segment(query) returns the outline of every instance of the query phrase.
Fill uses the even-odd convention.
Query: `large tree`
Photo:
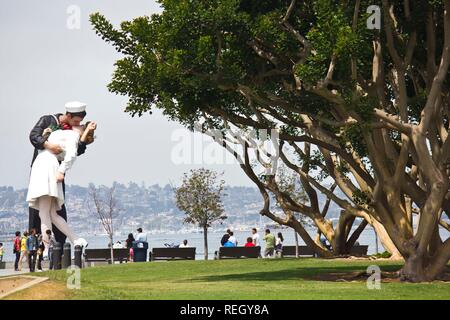
[[[219,35],[219,39],[221,51],[212,63],[204,63],[208,59],[214,58],[216,49],[212,43],[210,20],[207,24],[197,21],[197,13],[202,10],[201,19],[210,19],[212,8],[205,2],[180,3],[164,2],[166,20],[155,14],[150,21],[144,17],[122,24],[122,30],[116,30],[101,16],[97,14],[91,17],[97,31],[105,40],[113,42],[118,50],[128,56],[117,62],[118,69],[109,88],[116,93],[129,95],[130,101],[126,110],[133,115],[151,111],[152,102],[163,109],[165,114],[191,127],[201,117],[213,116],[213,127],[225,128],[224,122],[255,128],[269,128],[273,124],[257,114],[257,121],[250,121],[240,116],[252,117],[255,105],[248,105],[246,89],[240,85],[238,90],[234,88],[233,82],[240,81],[246,72],[248,80],[260,83],[280,75],[278,71],[266,73],[267,62],[255,53],[255,45],[247,45],[250,34],[247,27],[249,15],[245,12],[237,13],[239,2],[211,3],[219,7],[212,15],[220,20],[221,27],[230,27],[236,34],[243,32],[245,36],[234,37],[231,32],[222,31],[230,36],[226,39],[221,39],[221,32],[215,31],[212,35]],[[362,217],[362,212],[358,207],[348,210],[351,206],[345,201],[340,203],[346,218],[341,220],[334,231],[331,221],[325,219],[329,206],[319,209],[316,192],[307,179],[302,180],[308,191],[310,206],[302,204],[298,205],[284,206],[285,217],[280,218],[269,211],[269,192],[280,199],[290,195],[278,191],[275,176],[258,185],[266,203],[261,213],[280,223],[293,227],[302,237],[304,241],[315,249],[318,254],[326,256],[348,252],[352,244],[363,229],[364,223],[351,237],[349,233],[356,214]],[[319,229],[333,245],[333,252],[328,252],[318,241],[314,242],[293,214],[298,211],[313,219]],[[256,178],[248,162],[241,165],[249,177],[256,182]],[[208,69],[218,65],[224,65],[216,79],[214,73]],[[384,246],[392,252],[396,250],[394,246],[390,245],[388,236]],[[287,132],[294,132],[296,127],[289,124],[283,128]],[[313,167],[308,160],[303,167],[308,171]],[[181,25],[176,27],[169,22],[176,21]],[[197,26],[189,29],[188,35],[185,30],[189,25]],[[290,137],[292,143],[292,135],[282,134],[282,138]],[[187,12],[196,12],[192,18]],[[232,49],[221,47],[224,43]],[[329,196],[333,191],[326,190]],[[206,31],[208,35],[201,35]]]
[[[197,120],[203,120],[208,128],[227,130],[232,126],[242,129],[280,129],[280,158],[291,170],[299,175],[309,198],[309,204],[301,203],[279,188],[274,176],[256,176],[247,160],[249,141],[243,141],[241,166],[259,188],[265,199],[263,214],[300,230],[292,213],[297,212],[310,216],[338,252],[350,241],[348,230],[357,215],[376,228],[384,245],[399,253],[405,260],[401,278],[411,281],[425,281],[437,278],[445,269],[450,257],[450,238],[440,239],[439,228],[450,229],[441,216],[450,211],[449,172],[450,140],[448,136],[449,124],[450,0],[438,1],[343,1],[321,0],[301,1],[289,0],[257,1],[243,0],[183,1],[160,1],[164,11],[160,14],[123,23],[118,31],[99,13],[90,18],[97,32],[126,56],[118,62],[109,90],[130,97],[126,112],[141,115],[155,106],[162,109],[166,115],[192,128]],[[317,191],[322,192],[343,208],[340,223],[335,227],[324,218],[317,202]],[[371,5],[379,5],[383,18],[380,30],[368,30],[366,9]],[[344,194],[345,198],[324,187],[312,167],[321,169]],[[272,214],[268,208],[269,192],[276,196],[286,215],[284,220]],[[417,230],[413,224],[413,215],[418,217]],[[232,144],[221,143],[229,150]],[[315,247],[325,256],[323,248]]]

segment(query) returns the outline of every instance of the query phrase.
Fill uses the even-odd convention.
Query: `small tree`
[[[111,253],[111,263],[114,263],[113,243],[114,229],[114,217],[115,219],[120,211],[115,194],[115,184],[110,188],[106,188],[106,190],[102,190],[92,185],[89,186],[89,194],[95,208],[95,212],[96,212],[101,223],[109,238],[111,246],[110,245]]]
[[[203,229],[204,237],[204,244],[205,260],[208,260],[208,253],[207,230],[214,222],[223,220],[227,218],[224,214],[223,205],[221,199],[224,189],[224,180],[217,181],[218,174],[213,171],[202,168],[197,170],[191,170],[190,177],[186,172],[181,186],[175,190],[176,200],[176,204],[178,208],[186,213],[185,223],[189,223],[196,224]]]

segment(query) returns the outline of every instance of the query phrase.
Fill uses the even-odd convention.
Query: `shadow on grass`
[[[233,281],[245,282],[264,281],[275,281],[298,280],[312,280],[311,277],[321,274],[339,273],[366,272],[366,266],[336,266],[334,267],[319,267],[295,268],[262,272],[251,272],[204,276],[191,278],[187,282],[210,282]],[[388,265],[379,267],[382,272],[390,272],[397,271],[402,267],[399,265]]]

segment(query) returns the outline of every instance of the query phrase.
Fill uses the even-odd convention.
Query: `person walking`
[[[257,230],[258,229],[254,228],[252,230],[252,239],[254,246],[260,246],[260,237],[258,233],[257,234]]]
[[[16,231],[15,236],[15,238],[13,244],[13,252],[15,255],[15,260],[14,267],[15,271],[19,271],[19,262],[21,254],[21,235],[20,231]]]
[[[3,258],[4,252],[3,243],[0,243],[0,262],[3,262]]]
[[[42,263],[44,254],[45,246],[44,242],[43,241],[43,236],[40,234],[38,234],[37,237],[38,244],[37,255],[37,268],[38,272],[42,272]]]
[[[28,236],[28,232],[26,231],[25,231],[22,236],[20,242],[20,256],[18,264],[18,271],[21,271],[22,269],[22,265],[24,260],[26,260],[28,264],[27,240]]]
[[[30,232],[30,234],[27,239],[26,244],[28,253],[28,257],[29,267],[30,272],[34,272],[35,271],[36,263],[36,256],[38,248],[38,240],[36,235],[36,231],[37,230],[33,229]]]
[[[277,235],[275,246],[275,248],[276,256],[280,258],[282,257],[283,246],[283,242],[284,240],[283,236],[281,232],[280,231]]]
[[[48,240],[43,239],[44,245],[48,248],[48,252],[47,253],[44,248],[43,258],[44,257],[48,256],[49,262],[49,270],[52,270],[53,268],[53,250],[55,242],[56,242],[55,237],[52,232],[52,231],[48,229],[46,232],[47,234],[47,238]],[[45,241],[48,241],[48,243],[45,243]]]
[[[129,249],[129,256],[128,261],[132,262],[134,257],[133,244],[134,241],[135,243],[135,239],[132,233],[129,233],[128,238],[126,240],[126,248]]]
[[[269,229],[266,229],[264,238],[262,239],[264,240],[266,245],[265,248],[264,257],[273,257],[274,253],[275,245],[276,240],[273,234],[271,234]]]

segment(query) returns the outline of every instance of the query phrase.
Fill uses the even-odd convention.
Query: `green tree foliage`
[[[197,170],[191,170],[190,175],[184,174],[182,185],[175,190],[176,206],[182,211],[186,213],[185,223],[195,224],[203,229],[205,244],[205,259],[209,259],[208,258],[207,229],[215,222],[222,221],[228,218],[224,214],[224,210],[222,202],[225,180],[217,181],[218,175],[216,172],[202,168]]]

